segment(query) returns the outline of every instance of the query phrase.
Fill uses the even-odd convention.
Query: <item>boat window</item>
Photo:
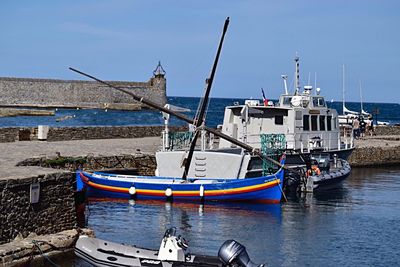
[[[275,124],[279,125],[283,125],[283,116],[281,115],[275,115]]]
[[[305,131],[309,131],[310,129],[309,119],[309,115],[303,115],[303,130]]]
[[[327,116],[327,130],[330,131],[332,130],[332,124],[331,126],[332,116]]]
[[[324,98],[320,97],[314,97],[313,100],[313,106],[316,107],[325,107],[325,102]]]
[[[320,116],[319,117],[320,131],[325,131],[325,116],[322,115]]]
[[[301,120],[302,118],[302,111],[296,111],[295,114],[295,120]]]
[[[316,115],[312,115],[311,118],[311,130],[314,131],[318,131],[318,124],[317,126],[318,116]]]
[[[282,105],[289,106],[290,106],[292,97],[284,97],[282,103]]]

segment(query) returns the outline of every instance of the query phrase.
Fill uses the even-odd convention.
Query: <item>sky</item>
[[[301,85],[314,84],[316,75],[317,85],[327,100],[342,101],[342,69],[345,64],[345,101],[360,101],[360,80],[363,102],[400,103],[400,71],[398,67],[400,59],[400,1],[339,0],[331,1],[309,1],[231,0],[227,1],[205,0],[200,1],[180,0],[157,1],[153,0],[120,0],[18,1],[2,0],[0,4],[0,77],[20,77],[86,80],[67,68],[73,67],[105,80],[148,81],[159,60],[167,74],[167,96],[201,96],[204,91],[205,79],[209,76],[225,20],[229,16],[230,20],[211,94],[212,97],[242,98],[261,98],[261,87],[265,92],[267,98],[276,99],[283,91],[282,73],[288,75],[290,91],[293,87],[294,59],[296,52],[300,58]]]

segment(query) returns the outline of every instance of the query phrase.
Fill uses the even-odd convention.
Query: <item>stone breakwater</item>
[[[94,81],[63,80],[49,79],[15,78],[0,77],[0,106],[17,107],[57,107],[74,108],[129,109],[135,110],[148,107],[141,103],[134,101],[131,96]],[[166,80],[164,75],[155,75],[146,82],[109,81],[112,85],[120,87],[137,95],[150,100],[162,106],[166,104]]]
[[[0,108],[0,117],[6,117],[25,116],[53,116],[55,115],[55,111],[51,110],[46,110],[30,109],[2,108]]]
[[[356,148],[348,159],[351,166],[354,167],[378,167],[400,165],[400,145],[393,147],[366,147]]]
[[[15,179],[0,180],[0,192],[1,196],[0,203],[0,219],[1,223],[0,230],[0,244],[9,242],[18,236],[27,237],[31,232],[39,235],[56,233],[64,230],[76,228],[77,224],[74,196],[74,190],[76,182],[74,174],[70,172],[61,172],[45,175],[42,177],[35,177]],[[31,184],[39,184],[39,199],[37,203],[31,203]]]
[[[100,126],[98,127],[50,127],[47,136],[47,141],[83,140],[100,139],[134,138],[139,138],[143,137],[156,136],[160,137],[164,127],[162,126]],[[23,127],[18,128],[16,127],[8,127],[6,128],[0,128],[0,143],[19,141],[27,141],[38,140],[38,127],[33,128]],[[170,127],[170,131],[186,131],[187,127]]]
[[[400,165],[400,135],[377,135],[375,136],[367,136],[361,139],[355,141],[356,147],[351,155],[348,160],[352,167],[374,167],[394,165]],[[397,131],[400,127],[391,127],[388,129],[385,128],[386,133],[391,133],[389,134],[397,133]]]

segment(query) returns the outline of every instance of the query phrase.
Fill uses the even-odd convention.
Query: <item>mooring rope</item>
[[[32,240],[32,242],[35,246],[33,247],[31,256],[33,260],[32,253],[33,255],[33,249],[36,247],[39,251],[42,257],[44,257],[51,265],[56,267],[60,267],[61,266],[57,264],[50,259],[42,250],[38,242],[40,242],[44,243],[48,245],[52,248],[57,250],[61,250],[52,244],[46,241],[40,241]]]

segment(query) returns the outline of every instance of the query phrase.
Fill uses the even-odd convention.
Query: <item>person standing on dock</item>
[[[355,139],[359,139],[360,131],[360,123],[358,119],[358,117],[354,119],[353,122],[353,134]]]
[[[370,118],[367,123],[367,127],[369,135],[372,136],[374,135],[374,129],[373,120],[374,119]]]
[[[365,123],[364,118],[361,117],[360,125],[359,130],[360,128],[360,135],[362,139],[365,135],[366,125],[366,121]]]

